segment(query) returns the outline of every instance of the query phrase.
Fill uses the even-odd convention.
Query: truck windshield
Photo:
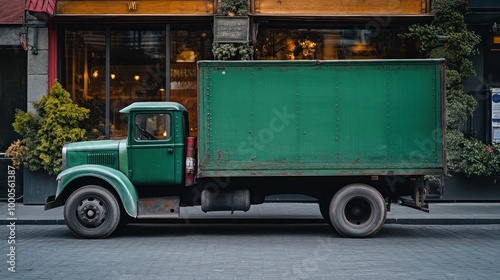
[[[135,136],[134,136],[136,140],[166,140],[170,138],[170,132],[171,118],[169,114],[137,114],[135,118]]]

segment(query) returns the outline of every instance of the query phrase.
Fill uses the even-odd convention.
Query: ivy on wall
[[[446,58],[446,90],[447,144],[447,157],[449,170],[457,172],[463,172],[464,133],[459,129],[473,113],[477,104],[472,96],[464,92],[462,81],[476,75],[469,57],[478,53],[477,46],[482,38],[466,27],[464,16],[467,11],[467,0],[435,0],[431,9],[435,19],[429,24],[422,25],[418,24],[410,26],[406,32],[400,35],[403,38],[410,39],[416,42],[418,50],[429,58]]]

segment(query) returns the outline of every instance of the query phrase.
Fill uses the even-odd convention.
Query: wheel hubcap
[[[88,227],[96,227],[102,224],[106,219],[107,215],[107,211],[105,203],[101,200],[97,198],[91,197],[93,198],[86,198],[81,201],[76,209],[77,217],[80,223]]]
[[[347,203],[345,209],[344,213],[346,218],[349,222],[354,224],[359,225],[366,223],[370,218],[372,211],[370,204],[368,201],[362,198],[354,198]]]

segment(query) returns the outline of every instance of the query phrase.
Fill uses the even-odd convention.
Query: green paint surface
[[[224,176],[350,175],[421,174],[440,174],[445,168],[443,149],[444,127],[443,60],[362,60],[356,61],[279,61],[222,62],[204,61],[198,63],[199,91],[199,177]]]

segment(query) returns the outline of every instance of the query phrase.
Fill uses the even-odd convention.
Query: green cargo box
[[[287,61],[202,61],[198,63],[199,95],[199,124],[198,177],[285,176],[407,175],[443,174],[445,170],[444,137],[444,59],[427,60]]]

